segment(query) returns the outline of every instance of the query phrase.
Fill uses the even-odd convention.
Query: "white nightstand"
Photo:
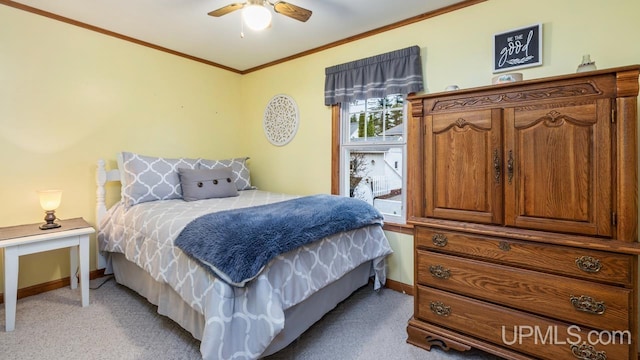
[[[82,307],[89,306],[89,235],[96,231],[82,218],[76,218],[67,220],[59,220],[60,228],[48,230],[39,230],[40,223],[0,228],[0,248],[4,248],[4,297],[6,318],[5,331],[13,331],[15,327],[15,317],[16,311],[19,256],[28,254],[69,247],[70,253],[71,289],[77,288],[78,282],[74,272],[78,267],[78,261],[80,266],[80,279],[82,302]]]

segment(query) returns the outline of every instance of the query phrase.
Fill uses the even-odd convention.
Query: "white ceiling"
[[[20,0],[14,2],[57,15],[147,43],[242,72],[364,33],[376,29],[456,4],[466,0],[286,0],[292,4],[311,10],[313,14],[307,22],[303,23],[280,14],[273,13],[272,27],[257,33],[244,26],[244,37],[241,37],[241,11],[236,11],[218,18],[206,15],[211,11],[235,2],[243,2],[243,0]]]

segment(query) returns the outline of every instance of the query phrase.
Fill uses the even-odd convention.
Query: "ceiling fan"
[[[275,12],[305,23],[312,15],[312,11],[300,7],[283,1],[277,1],[273,2],[266,0],[248,0],[242,3],[233,3],[222,7],[208,13],[209,16],[220,17],[236,10],[252,7],[266,7],[267,4],[272,6]]]

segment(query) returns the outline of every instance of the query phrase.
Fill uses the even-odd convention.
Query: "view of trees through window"
[[[346,167],[344,174],[349,176],[348,182],[349,196],[356,197],[371,203],[385,215],[385,220],[404,222],[403,207],[403,199],[404,173],[403,164],[405,145],[404,125],[405,117],[405,102],[402,95],[391,95],[384,98],[370,98],[366,100],[360,100],[349,103],[347,107],[343,107],[343,153],[348,164],[348,173]]]
[[[350,141],[387,141],[386,136],[398,136],[394,133],[387,135],[388,131],[402,124],[404,117],[403,111],[404,105],[404,98],[400,95],[392,95],[384,98],[375,98],[364,100],[360,100],[349,103],[349,117],[350,123],[357,126],[357,133],[352,135]]]

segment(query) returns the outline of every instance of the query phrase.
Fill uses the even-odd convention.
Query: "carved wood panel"
[[[511,106],[516,103],[531,101],[550,100],[554,99],[588,95],[600,95],[603,91],[599,89],[596,83],[588,81],[588,82],[576,84],[566,84],[546,87],[539,89],[532,89],[513,91],[507,91],[502,93],[476,96],[470,96],[458,99],[448,99],[435,101],[432,111],[440,111],[460,109],[471,107],[476,107],[489,106],[496,107]]]
[[[426,153],[432,154],[427,159],[426,188],[427,207],[426,211],[430,216],[487,223],[502,223],[502,196],[501,123],[500,110],[486,110],[477,112],[466,112],[438,115],[428,118],[428,135],[425,141]]]
[[[610,100],[604,99],[584,103],[552,104],[536,107],[505,109],[505,158],[513,159],[512,180],[507,180],[505,199],[505,224],[536,229],[606,236],[611,235],[611,145]]]

